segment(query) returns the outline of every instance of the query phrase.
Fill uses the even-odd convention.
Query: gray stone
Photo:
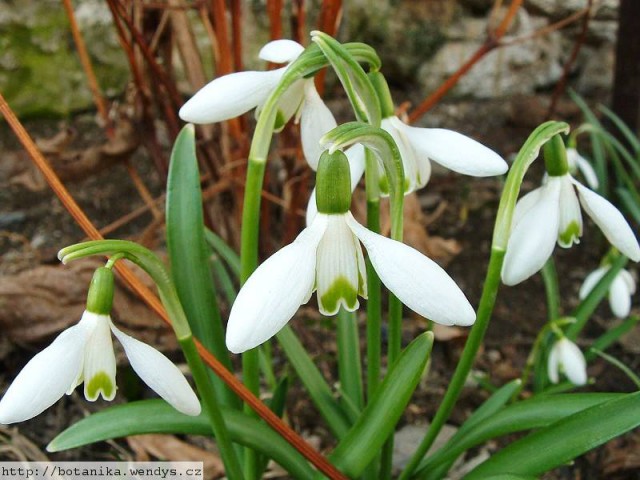
[[[453,95],[480,98],[492,98],[518,94],[532,93],[537,89],[551,85],[560,78],[562,71],[563,52],[562,45],[562,38],[558,32],[553,33],[491,52],[464,75],[453,91]],[[421,67],[419,77],[425,92],[433,91],[457,70],[481,45],[485,38],[469,38],[465,40],[448,42],[436,53],[435,57]],[[515,37],[531,33],[547,22],[543,19],[532,17],[524,10],[520,10],[511,35]],[[471,21],[465,18],[460,21],[465,24],[470,23],[470,28],[460,27],[463,31],[474,32],[477,28],[475,20]]]
[[[612,84],[615,61],[615,55],[612,49],[605,46],[598,49],[586,48],[580,53],[583,60],[581,64],[582,68],[577,84],[578,91],[583,94],[590,94],[610,90]]]

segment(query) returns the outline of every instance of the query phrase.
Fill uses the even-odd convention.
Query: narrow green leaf
[[[419,466],[419,471],[426,472],[422,478],[430,480],[442,478],[453,464],[458,456],[455,454],[448,454],[459,442],[464,440],[468,431],[480,424],[488,420],[505,406],[505,405],[521,387],[522,383],[519,378],[506,384],[500,388],[488,399],[468,418],[444,447],[431,456],[426,458]],[[437,464],[437,468],[433,467]]]
[[[604,351],[605,350],[622,336],[636,326],[640,320],[640,316],[633,315],[618,325],[610,328],[601,336],[593,342],[590,349],[585,353],[585,357],[588,362],[594,359],[596,355],[594,350]]]
[[[486,421],[502,409],[505,405],[521,387],[522,384],[519,378],[502,386],[471,415],[458,430],[455,436],[448,443],[453,443],[456,438],[464,436],[468,431]]]
[[[575,323],[571,324],[566,331],[566,335],[570,340],[575,341],[575,340],[584,327],[588,319],[593,313],[602,300],[607,294],[610,286],[618,272],[626,265],[628,259],[620,254],[612,263],[606,274],[600,279],[596,285],[587,296],[578,306],[574,311],[571,316],[576,319]]]
[[[339,439],[344,437],[350,427],[347,417],[339,405],[326,381],[290,327],[286,326],[276,335],[277,339],[298,376],[306,388],[313,402],[334,435]]]
[[[419,336],[407,346],[380,385],[374,397],[367,406],[358,420],[349,432],[341,441],[329,457],[336,466],[350,478],[355,478],[359,476],[376,456],[385,441],[393,431],[412,395],[420,379],[429,357],[433,341],[433,335],[430,331]]]
[[[640,204],[636,202],[633,194],[628,190],[621,187],[616,189],[616,193],[620,199],[621,203],[626,209],[628,213],[632,216],[636,223],[640,223]]]
[[[134,435],[150,433],[166,433],[211,435],[211,425],[204,415],[193,417],[182,414],[162,400],[145,400],[106,408],[79,421],[55,437],[47,447],[47,451],[54,452],[70,449],[100,441]],[[224,408],[222,412],[232,441],[252,448],[277,462],[295,478],[306,479],[313,478],[314,472],[302,455],[280,436],[265,424],[233,409]]]
[[[240,257],[224,240],[209,229],[205,227],[204,233],[207,244],[221,257],[222,257],[237,279],[240,275]]]
[[[526,475],[538,475],[569,462],[578,456],[640,425],[640,392],[624,395],[620,398],[605,402],[578,412],[505,447],[464,477],[468,480],[485,479],[489,476],[499,474]]]
[[[575,394],[539,395],[529,399],[512,404],[467,430],[460,440],[453,446],[442,453],[438,453],[420,464],[420,469],[417,473],[420,478],[431,478],[429,469],[435,469],[446,462],[456,458],[467,450],[488,440],[512,433],[543,427],[553,423],[575,413],[598,404],[622,397],[624,394],[581,393]]]
[[[194,334],[227,368],[231,368],[230,358],[224,342],[224,332],[209,268],[209,254],[204,237],[204,224],[202,208],[202,197],[195,145],[195,130],[193,125],[187,125],[182,129],[175,142],[171,157],[167,182],[166,219],[166,230],[167,244],[171,267],[171,274],[181,303]],[[216,390],[222,403],[226,405],[238,405],[237,398],[225,387],[223,382],[212,374]]]
[[[569,89],[569,94],[573,100],[581,110],[586,120],[594,128],[590,132],[590,138],[593,152],[594,166],[599,184],[597,192],[606,198],[608,195],[608,178],[607,163],[602,142],[601,135],[597,132],[602,130],[602,126],[597,117],[589,107],[581,96],[576,93],[573,89]]]
[[[362,410],[364,401],[362,383],[362,374],[358,324],[357,317],[354,312],[348,312],[342,307],[336,316],[337,328],[338,366],[341,389],[344,394],[356,408],[359,413]]]
[[[600,105],[599,110],[603,112],[616,126],[624,136],[635,151],[636,153],[640,151],[640,141],[636,135],[632,131],[624,122],[622,119],[611,110],[604,105]]]

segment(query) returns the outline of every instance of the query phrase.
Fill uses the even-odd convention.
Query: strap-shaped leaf
[[[421,463],[418,473],[420,478],[432,478],[432,471],[449,461],[455,460],[458,456],[467,450],[488,440],[512,433],[546,426],[581,411],[614,399],[622,398],[625,394],[607,393],[580,393],[574,394],[540,395],[533,398],[515,403],[503,409],[467,430],[460,440],[447,449],[438,452]]]
[[[380,385],[375,395],[352,428],[332,453],[329,458],[338,468],[350,478],[357,478],[377,455],[388,437],[392,432],[410,399],[419,381],[430,354],[433,341],[433,335],[430,331],[416,338],[402,353]]]
[[[224,340],[224,332],[209,267],[209,252],[205,241],[200,178],[195,148],[195,131],[193,125],[187,125],[182,129],[175,142],[172,153],[167,183],[166,218],[166,237],[171,266],[171,275],[190,326],[195,335],[228,369],[232,368]],[[227,405],[237,404],[237,399],[218,378],[214,378],[214,385],[222,402]]]
[[[114,438],[147,433],[169,433],[211,435],[211,423],[202,415],[195,417],[188,416],[178,412],[162,400],[145,400],[110,407],[84,418],[55,437],[47,447],[48,451],[56,452]],[[306,479],[313,478],[314,471],[303,457],[284,439],[263,423],[235,410],[224,408],[222,412],[232,441],[249,447],[274,460],[284,468],[295,478]]]
[[[501,474],[524,475],[538,475],[564,464],[584,453],[640,425],[640,391],[582,410],[507,446],[475,469],[464,478],[468,480],[485,479],[493,475]]]

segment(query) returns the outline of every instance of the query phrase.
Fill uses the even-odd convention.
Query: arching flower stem
[[[327,60],[316,44],[312,44],[293,62],[289,66],[281,80],[262,107],[251,143],[249,154],[242,216],[240,258],[241,258],[240,279],[242,285],[249,278],[258,265],[258,247],[261,194],[267,159],[274,128],[280,98],[293,83],[303,77],[310,75],[327,64]],[[257,349],[252,349],[242,354],[243,380],[248,389],[257,395],[259,391],[259,354]],[[257,457],[254,452],[247,450],[245,462],[247,476],[252,478],[257,476]],[[379,67],[379,59],[369,56],[368,60]],[[245,412],[253,415],[252,409],[245,405]],[[356,43],[355,48],[361,48]],[[283,336],[284,341],[289,337]]]
[[[501,272],[509,237],[514,210],[524,176],[530,166],[537,157],[542,146],[555,135],[568,131],[569,127],[566,123],[550,121],[540,125],[529,137],[519,152],[508,174],[500,201],[494,231],[488,268],[480,301],[477,312],[477,319],[471,329],[461,357],[439,408],[431,422],[429,429],[400,476],[399,480],[408,480],[411,476],[435,440],[438,434],[451,414],[470,371],[487,329],[501,281]]]
[[[133,242],[118,240],[98,240],[73,245],[61,250],[58,255],[59,259],[65,264],[74,260],[96,255],[106,255],[111,257],[107,264],[112,266],[117,260],[127,259],[139,266],[152,278],[158,289],[160,298],[166,310],[179,343],[182,349],[201,397],[205,412],[211,423],[212,430],[215,437],[229,478],[240,480],[244,478],[241,468],[225,424],[220,412],[220,408],[211,379],[198,352],[185,314],[170,276],[157,256],[149,250]]]

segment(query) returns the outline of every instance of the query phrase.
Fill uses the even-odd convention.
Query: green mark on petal
[[[335,280],[331,286],[323,295],[318,297],[321,311],[326,314],[332,315],[338,312],[341,299],[343,303],[349,311],[355,310],[357,303],[357,288],[352,285],[348,279],[343,276],[340,276]]]
[[[285,116],[283,111],[279,109],[277,111],[275,120],[274,125],[274,130],[275,132],[279,132],[283,129],[287,122],[287,118]]]
[[[581,233],[580,230],[580,226],[577,221],[572,221],[567,227],[564,231],[559,234],[558,239],[560,246],[565,247],[570,247],[574,242],[577,243]]]
[[[385,195],[389,195],[390,190],[389,187],[389,182],[387,177],[385,173],[381,173],[379,177],[379,188],[381,193]]]
[[[85,398],[90,401],[95,401],[100,393],[101,393],[104,399],[109,400],[113,399],[115,392],[115,386],[110,376],[105,372],[102,371],[95,374],[89,381],[85,383]]]

